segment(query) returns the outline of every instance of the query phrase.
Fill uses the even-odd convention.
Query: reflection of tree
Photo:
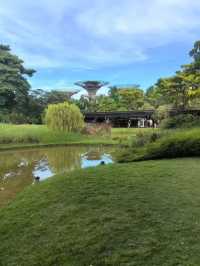
[[[33,182],[33,178],[32,173],[33,169],[37,163],[37,160],[41,155],[36,152],[37,151],[32,152],[24,151],[19,151],[15,152],[6,152],[0,153],[0,187],[4,189],[0,191],[0,206],[1,206],[10,200],[14,198],[17,193],[21,191],[27,186]]]
[[[81,163],[80,159],[81,155],[85,150],[85,147],[60,147],[58,148],[53,148],[46,151],[46,155],[48,159],[49,165],[52,171],[55,173],[67,172],[72,170],[74,169],[81,168]]]

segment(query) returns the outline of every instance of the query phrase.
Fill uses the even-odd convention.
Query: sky
[[[74,88],[74,82],[88,80],[99,80],[108,81],[112,85],[139,84],[144,90],[155,83],[161,77],[171,76],[183,64],[190,62],[188,54],[196,40],[200,39],[200,0],[93,0],[42,0],[38,1],[24,0],[0,0],[0,43],[9,44],[13,52],[23,59],[27,67],[34,68],[38,72],[30,79],[31,87],[49,90],[53,89],[62,90],[69,90]],[[106,92],[105,88],[100,92]]]

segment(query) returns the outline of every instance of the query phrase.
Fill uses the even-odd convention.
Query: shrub
[[[161,132],[156,131],[146,132],[145,132],[141,130],[142,131],[140,131],[136,133],[136,137],[134,138],[132,143],[131,144],[132,147],[142,147],[147,144],[150,143],[154,142],[161,137]]]
[[[199,156],[200,154],[200,132],[199,130],[195,130],[190,132],[186,132],[182,131],[164,138],[157,142],[152,145],[148,145],[146,148],[145,155],[144,153],[143,159],[155,159],[183,157],[195,156]]]
[[[101,135],[99,136],[111,135],[111,125],[106,123],[100,123],[90,124],[88,123],[84,128],[82,131],[83,134],[94,135]]]
[[[123,149],[122,151],[118,151],[117,157],[117,161],[120,162],[130,162],[136,160],[137,158],[141,158],[144,154],[146,146],[159,140],[165,133],[163,133],[159,131],[153,131],[149,132],[139,131],[136,135],[131,144],[128,148]]]
[[[122,155],[118,157],[119,162],[126,162],[144,160],[151,159],[155,159],[174,158],[181,157],[200,156],[200,129],[191,129],[189,130],[185,130],[177,131],[163,137],[152,143],[148,143],[142,147],[134,148],[130,148],[124,151]]]
[[[80,111],[80,110],[76,105],[68,103],[69,102],[63,102],[65,103],[53,104],[49,105],[45,113],[45,121],[48,127],[51,129],[64,132],[68,132],[81,131],[81,130],[84,126],[84,120],[83,116]]]
[[[170,117],[162,121],[161,126],[162,128],[167,129],[182,128],[186,128],[200,126],[200,118],[191,114],[182,114],[172,117]]]
[[[29,121],[28,116],[27,118],[24,114],[18,113],[13,112],[13,113],[10,114],[9,117],[10,122],[14,124],[22,124],[29,123],[28,119]]]
[[[5,113],[0,112],[0,123],[9,123],[10,122],[9,115]]]

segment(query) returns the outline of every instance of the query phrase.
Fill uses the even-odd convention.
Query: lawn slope
[[[183,159],[142,162],[118,165],[101,166],[85,170],[75,171],[65,176],[58,176],[44,182],[31,186],[18,196],[16,200],[8,206],[0,210],[0,266],[24,266],[71,265],[75,266],[104,265],[170,266],[174,265],[191,266],[199,266],[200,258],[200,159]]]

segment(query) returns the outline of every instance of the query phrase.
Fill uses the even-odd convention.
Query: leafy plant
[[[170,117],[166,119],[163,120],[161,124],[161,127],[165,129],[185,128],[189,128],[193,127],[200,126],[200,118],[191,114],[182,114],[172,117]]]
[[[80,110],[76,105],[68,103],[69,102],[63,102],[65,103],[55,104],[49,105],[47,109],[46,108],[45,121],[46,123],[49,128],[55,130],[65,132],[74,132],[81,131],[84,125],[84,120],[83,116],[80,111]]]

